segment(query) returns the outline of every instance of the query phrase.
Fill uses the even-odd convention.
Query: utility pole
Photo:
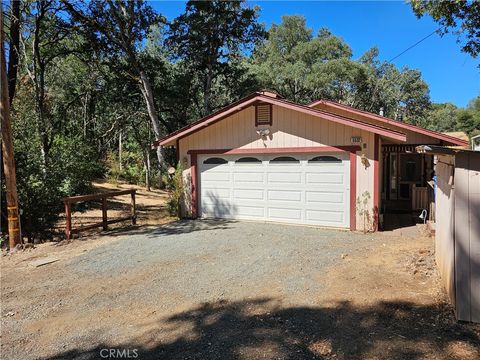
[[[22,243],[20,225],[20,218],[18,206],[18,197],[16,183],[16,174],[11,123],[10,118],[10,105],[8,91],[4,42],[3,25],[3,5],[0,5],[0,76],[1,83],[0,88],[0,115],[2,142],[3,159],[4,173],[6,185],[7,215],[8,221],[9,242],[10,252],[14,249],[16,245]]]

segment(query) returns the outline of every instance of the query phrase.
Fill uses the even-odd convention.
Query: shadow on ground
[[[98,359],[101,350],[111,348],[137,350],[139,359],[240,359],[249,358],[302,359],[321,359],[330,358],[357,359],[362,358],[391,359],[450,358],[478,358],[480,346],[478,327],[471,324],[459,324],[455,322],[447,306],[423,306],[408,302],[381,302],[369,307],[356,307],[348,302],[339,303],[333,307],[279,307],[274,299],[257,299],[252,301],[208,303],[151,324],[154,330],[119,347],[108,343],[88,348],[79,348],[54,355],[54,359]],[[174,330],[174,336],[167,333]]]

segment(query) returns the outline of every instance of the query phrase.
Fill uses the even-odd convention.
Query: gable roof
[[[259,102],[270,104],[300,112],[320,118],[364,130],[387,137],[394,140],[401,141],[406,141],[406,136],[404,133],[384,127],[349,118],[307,106],[294,103],[277,97],[273,97],[261,92],[255,92],[217,111],[172,133],[161,139],[154,142],[153,147],[169,145],[173,145],[175,141],[190,134],[200,130],[233,114]]]
[[[440,140],[445,141],[453,145],[465,146],[469,145],[468,141],[463,140],[451,135],[441,133],[436,131],[425,129],[420,127],[396,120],[372,113],[362,110],[357,109],[353,107],[336,102],[327,100],[317,100],[308,105],[310,107],[314,107],[320,104],[339,109],[345,110],[354,114],[361,115],[373,120],[377,120],[387,125],[391,125],[418,133],[435,138]]]

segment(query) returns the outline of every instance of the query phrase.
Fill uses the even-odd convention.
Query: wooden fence
[[[76,196],[64,198],[65,211],[66,217],[66,225],[65,234],[67,239],[71,238],[72,233],[91,229],[101,227],[106,231],[108,228],[108,224],[116,223],[128,220],[131,220],[132,224],[136,225],[136,207],[135,198],[136,192],[135,188],[130,190],[124,190],[100,193]],[[76,228],[72,228],[72,219],[71,208],[72,204],[88,201],[100,201],[102,205],[102,222]],[[131,194],[131,213],[129,216],[108,220],[107,213],[107,199],[127,194]]]

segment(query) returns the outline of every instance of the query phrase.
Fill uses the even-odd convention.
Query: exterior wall
[[[437,158],[436,171],[437,180],[436,197],[436,208],[435,251],[436,261],[445,289],[450,300],[455,306],[454,263],[454,197],[454,187],[453,183],[454,163],[454,159],[452,156],[444,155]]]
[[[467,321],[480,322],[480,153],[472,153],[464,152],[456,155],[455,162],[455,254],[455,278],[457,319]]]
[[[352,113],[344,109],[339,109],[327,106],[323,104],[319,104],[314,107],[317,109],[326,111],[347,117],[352,119],[359,120],[373,124],[385,127],[391,128],[406,134],[407,136],[407,140],[404,144],[440,144],[441,142],[439,139],[433,138],[429,136],[417,133],[413,131],[406,129],[393,126],[395,125],[386,124],[380,121],[363,116],[359,114]],[[384,144],[390,143],[385,139]]]
[[[255,149],[295,147],[340,146],[351,146],[351,136],[362,136],[362,144],[353,144],[362,146],[362,151],[357,152],[357,175],[356,188],[357,196],[361,196],[367,190],[371,195],[369,208],[373,210],[374,158],[374,142],[375,134],[305,114],[273,105],[273,125],[269,126],[270,134],[264,141],[256,132],[255,121],[255,108],[251,106],[203,129],[179,140],[179,155],[185,169],[184,173],[187,186],[191,183],[190,162],[189,150],[222,149],[232,149],[236,148]],[[357,218],[357,228],[363,229],[363,219]],[[362,154],[365,154],[366,160],[365,164],[361,163]],[[266,128],[265,125],[258,128]]]
[[[436,167],[437,182],[436,201],[436,236],[435,241],[436,259],[446,291],[456,310],[457,320],[480,322],[480,153],[472,153],[462,152],[454,156],[446,155],[438,156],[438,161]]]

